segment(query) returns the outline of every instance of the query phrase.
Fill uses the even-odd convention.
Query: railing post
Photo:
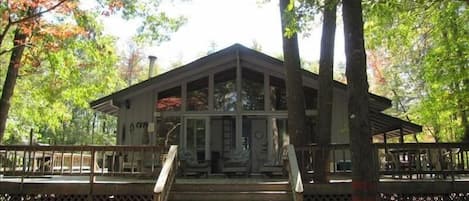
[[[96,165],[95,154],[95,147],[93,146],[91,146],[91,156],[90,167],[89,184],[90,188],[89,193],[89,197],[88,197],[90,201],[94,200],[93,199],[94,190],[95,176],[94,174]]]
[[[294,201],[303,201],[303,186],[301,172],[298,166],[298,162],[295,151],[294,146],[290,144],[290,145],[287,146],[287,168],[289,175],[289,180],[292,190],[293,197]]]
[[[154,198],[152,199],[155,201],[166,201],[169,195],[169,192],[173,183],[175,179],[175,175],[177,170],[178,159],[177,152],[177,145],[172,145],[169,150],[167,157],[163,165],[162,169],[155,185],[155,187],[153,193]]]

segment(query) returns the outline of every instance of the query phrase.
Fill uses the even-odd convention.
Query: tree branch
[[[7,50],[0,51],[0,56],[4,54],[12,51],[17,48],[24,46],[27,47],[31,47],[31,45],[25,44],[21,44],[23,45],[18,45]]]
[[[12,23],[10,22],[12,22],[10,17],[8,17],[8,22],[5,28],[0,36],[0,48],[6,35],[8,31],[11,26]]]
[[[61,0],[60,2],[53,6],[47,9],[37,13],[31,15],[23,18],[16,21],[13,21],[9,24],[16,24],[24,22],[38,17],[45,13],[50,12],[52,10],[53,10],[61,5],[68,0]]]

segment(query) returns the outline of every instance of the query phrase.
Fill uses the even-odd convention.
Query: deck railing
[[[158,177],[154,190],[154,195],[153,197],[154,201],[166,201],[168,198],[171,187],[175,179],[178,167],[178,154],[177,145],[172,145],[170,148],[166,158],[164,162],[163,167]]]
[[[427,178],[438,179],[443,179],[450,178],[453,180],[469,173],[469,143],[407,143],[403,144],[375,144],[379,164],[378,168],[379,172],[382,177],[389,176],[393,178],[423,179]]]
[[[303,201],[303,186],[301,174],[300,169],[298,166],[298,161],[296,155],[295,149],[293,145],[288,145],[286,148],[286,169],[288,172],[290,186],[292,191],[293,199],[295,201]]]
[[[373,144],[375,151],[368,156],[363,157],[373,157],[374,164],[376,164],[376,172],[381,179],[389,178],[396,179],[442,179],[449,178],[454,179],[469,174],[469,143],[416,143],[394,144]],[[352,164],[349,144],[341,144],[319,145],[312,144],[308,146],[296,148],[299,165],[304,179],[309,181],[314,173],[314,166],[316,155],[328,151],[329,153],[329,174],[334,177],[339,178],[350,178],[351,174],[351,166]]]
[[[350,150],[349,144],[338,144],[322,145],[313,144],[303,147],[299,147],[295,148],[296,154],[298,158],[298,163],[304,180],[311,181],[314,173],[315,162],[318,162],[316,154],[319,154],[323,156],[326,155],[322,152],[329,152],[330,170],[329,174],[333,176],[346,177],[350,176],[351,170],[351,159]]]
[[[69,146],[67,145],[51,146],[5,145],[0,147],[0,174],[8,176],[29,176],[52,175],[68,175],[125,176],[129,175],[138,176],[154,176],[159,173],[161,165],[160,159],[161,151],[159,147],[153,146]]]

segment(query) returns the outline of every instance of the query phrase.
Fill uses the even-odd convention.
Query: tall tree
[[[6,77],[3,85],[1,98],[0,99],[0,143],[5,131],[8,114],[10,107],[10,100],[14,93],[14,89],[17,81],[18,73],[25,48],[28,44],[27,43],[28,39],[36,27],[40,23],[37,19],[42,15],[51,11],[64,4],[66,0],[56,1],[45,1],[38,0],[34,1],[8,1],[0,3],[0,11],[3,20],[0,24],[2,28],[0,36],[0,49],[1,54],[7,53],[11,51],[11,55]],[[9,34],[10,30],[14,30],[13,47],[4,49],[3,47],[7,34]]]
[[[35,44],[30,40],[33,36],[37,41],[42,40],[39,36],[44,32],[53,32],[63,27],[64,23],[69,25],[68,29],[62,29],[58,31],[66,34],[55,34],[48,35],[58,41],[80,33],[83,29],[87,29],[86,24],[69,24],[67,23],[73,19],[82,18],[82,11],[79,7],[77,1],[69,0],[17,0],[13,1],[0,1],[0,14],[2,18],[0,22],[0,56],[3,54],[11,53],[7,75],[2,90],[2,95],[0,101],[0,143],[3,137],[10,108],[10,103],[17,82],[18,72],[22,64],[23,52],[29,47],[35,48]],[[107,15],[116,14],[120,14],[125,19],[137,18],[142,19],[142,25],[139,27],[136,39],[141,42],[147,41],[154,42],[160,42],[168,39],[168,34],[177,30],[180,25],[184,22],[184,18],[171,18],[156,9],[159,5],[159,1],[150,1],[96,0],[100,7],[89,12],[98,12],[102,10],[101,14]],[[16,35],[11,37],[12,43],[4,43],[6,39],[10,39],[9,35]],[[70,30],[77,31],[77,33],[70,33]],[[47,17],[41,17],[47,13]],[[94,38],[90,34],[88,38]]]
[[[6,119],[8,115],[8,112],[10,108],[10,100],[13,95],[19,70],[21,63],[21,61],[25,47],[27,38],[27,34],[22,31],[22,30],[18,28],[15,31],[13,42],[13,47],[5,81],[2,90],[2,94],[0,100],[0,143],[3,136],[6,126]]]
[[[348,0],[343,2],[343,11],[346,63],[347,88],[348,100],[348,109],[351,157],[352,161],[352,200],[376,200],[377,194],[376,190],[377,182],[377,176],[375,173],[375,167],[373,163],[373,157],[369,157],[370,153],[373,153],[371,131],[369,119],[369,102],[368,85],[366,69],[366,57],[364,43],[362,11],[361,0]]]
[[[321,41],[321,48],[319,66],[319,81],[318,104],[319,111],[318,116],[319,121],[318,124],[318,133],[315,140],[320,146],[328,146],[331,142],[332,113],[333,95],[333,73],[334,51],[335,38],[336,20],[336,14],[337,0],[326,0],[324,4],[323,13],[323,21]],[[317,155],[314,170],[314,181],[317,183],[328,183],[329,163],[329,150],[325,149],[320,149],[315,155]]]
[[[295,30],[297,25],[294,15],[294,0],[280,0],[280,7],[282,32],[283,46],[284,64],[286,75],[287,104],[288,112],[288,131],[290,138],[290,142],[296,146],[300,146],[305,144],[307,138],[304,132],[305,128],[305,111],[304,96],[301,70],[297,35]],[[288,27],[294,27],[293,29]]]
[[[469,10],[467,2],[461,1],[427,1],[423,2],[405,1],[400,3],[374,2],[364,4],[367,24],[366,26],[367,48],[375,52],[382,52],[382,59],[386,60],[380,68],[387,79],[381,90],[385,92],[393,92],[385,95],[399,101],[392,101],[402,103],[400,107],[396,107],[398,112],[403,112],[401,108],[409,108],[404,114],[424,126],[424,133],[433,135],[438,141],[456,141],[469,139],[469,125],[468,121],[469,101],[469,95],[468,82],[469,78],[468,71],[469,66],[467,60],[463,55],[469,55],[469,42],[467,21],[469,20]]]

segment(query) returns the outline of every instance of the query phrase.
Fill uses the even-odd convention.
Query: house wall
[[[343,90],[335,89],[334,88],[334,93],[332,111],[332,132],[331,141],[334,143],[349,143],[349,139],[348,120],[347,115],[348,117],[347,100],[347,95]]]
[[[154,102],[154,93],[144,93],[146,94],[141,94],[125,101],[121,106],[119,111],[118,132],[118,144],[125,145],[134,145],[151,144],[153,137],[148,130],[149,125],[150,127],[153,120],[152,116],[154,109],[153,101]]]

